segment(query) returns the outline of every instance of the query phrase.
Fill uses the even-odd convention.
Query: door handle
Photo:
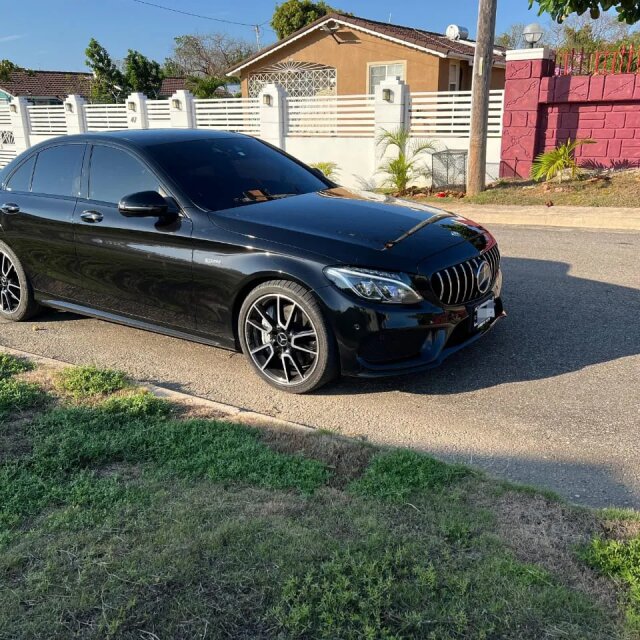
[[[4,203],[0,208],[4,213],[8,214],[12,214],[19,213],[20,211],[20,206],[14,203]]]
[[[103,214],[96,211],[89,210],[82,212],[81,216],[80,216],[83,221],[90,223],[95,223],[99,222],[103,220]]]

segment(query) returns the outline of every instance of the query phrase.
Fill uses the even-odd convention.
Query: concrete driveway
[[[493,475],[553,489],[577,503],[599,506],[640,506],[640,233],[494,226],[503,254],[506,308],[509,314],[485,339],[450,359],[440,369],[416,376],[377,381],[343,380],[312,396],[292,396],[278,392],[255,378],[241,355],[73,315],[50,312],[30,324],[0,324],[0,344],[75,363],[91,363],[124,369],[135,377],[241,407],[383,443],[413,447],[482,467]]]

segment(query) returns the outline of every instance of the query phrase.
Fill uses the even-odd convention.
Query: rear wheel
[[[34,299],[32,290],[25,272],[18,258],[5,243],[0,242],[0,318],[16,322],[27,320],[37,313],[40,308]]]
[[[333,335],[323,316],[320,308],[311,292],[302,286],[289,281],[270,281],[256,287],[246,298],[240,310],[238,330],[243,351],[258,374],[273,386],[291,393],[304,393],[317,389],[336,377],[339,372],[338,358]]]

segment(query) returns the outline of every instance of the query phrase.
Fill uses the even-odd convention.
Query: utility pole
[[[472,82],[472,97],[470,138],[467,179],[467,195],[474,195],[484,190],[486,177],[486,159],[490,82],[493,63],[493,54],[496,22],[497,0],[479,0],[478,20]]]

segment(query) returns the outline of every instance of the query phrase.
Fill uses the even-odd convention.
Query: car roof
[[[159,144],[194,140],[218,138],[240,138],[247,137],[240,134],[223,131],[213,131],[198,129],[152,129],[148,130],[126,130],[103,132],[87,133],[66,136],[56,139],[56,142],[105,142],[112,141],[142,147],[146,147]]]

